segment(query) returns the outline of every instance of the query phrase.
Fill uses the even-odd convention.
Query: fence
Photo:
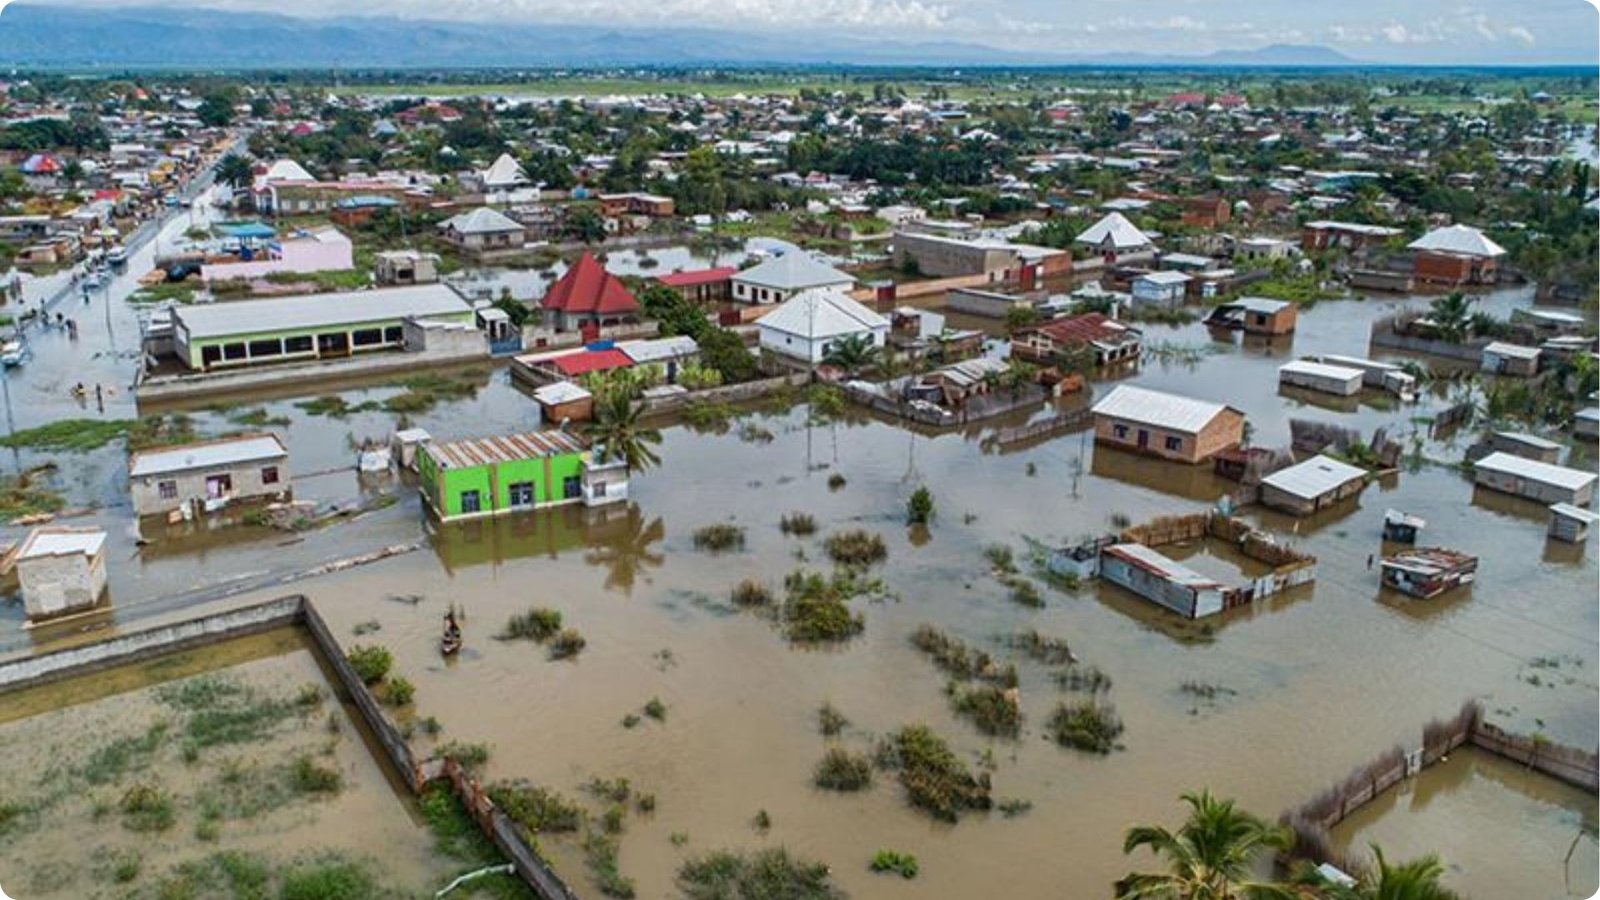
[[[1480,362],[1482,347],[1490,341],[1484,337],[1463,343],[1455,343],[1411,334],[1408,329],[1418,316],[1412,313],[1378,318],[1371,326],[1369,341],[1374,346],[1426,354],[1469,362],[1475,365]]]
[[[1539,736],[1512,735],[1482,720],[1482,706],[1475,701],[1467,701],[1452,718],[1432,721],[1423,726],[1420,746],[1408,750],[1400,744],[1386,750],[1307,802],[1282,814],[1280,821],[1294,832],[1296,840],[1291,850],[1279,856],[1279,864],[1285,868],[1296,861],[1329,862],[1349,873],[1359,867],[1334,848],[1329,831],[1343,820],[1407,778],[1440,761],[1457,748],[1469,744],[1484,751],[1525,765],[1561,781],[1594,792],[1600,785],[1600,760],[1595,753],[1553,744]]]
[[[811,378],[808,372],[795,373],[701,390],[642,399],[642,414],[656,414],[665,413],[698,403],[733,403],[753,399],[792,388],[805,385]]]
[[[1213,512],[1188,515],[1160,517],[1149,522],[1129,527],[1122,532],[1121,539],[1154,548],[1169,544],[1212,538],[1228,543],[1245,556],[1271,566],[1273,571],[1249,580],[1245,585],[1228,588],[1225,594],[1225,607],[1239,606],[1315,581],[1317,558],[1280,543],[1267,533],[1255,529],[1244,521]]]
[[[343,651],[313,603],[302,595],[292,595],[178,623],[133,632],[90,644],[0,663],[0,695],[12,690],[80,676],[292,624],[303,627],[342,693],[350,699],[363,723],[370,729],[394,771],[415,796],[442,778],[481,829],[510,860],[519,876],[543,900],[575,900],[576,896],[536,852],[517,825],[494,805],[478,782],[453,760],[434,758],[418,763],[404,738],[384,714],[373,695],[348,662]]]

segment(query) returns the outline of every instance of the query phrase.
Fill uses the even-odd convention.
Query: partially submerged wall
[[[1125,529],[1121,536],[1123,541],[1139,543],[1152,548],[1175,543],[1211,538],[1229,543],[1244,556],[1271,566],[1272,571],[1226,590],[1224,594],[1224,608],[1236,607],[1313,582],[1316,574],[1316,558],[1280,543],[1267,533],[1257,530],[1245,521],[1213,512],[1180,516],[1165,516]]]

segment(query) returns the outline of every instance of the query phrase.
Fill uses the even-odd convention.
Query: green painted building
[[[474,326],[473,310],[453,289],[441,283],[414,286],[181,306],[172,309],[174,353],[190,370],[209,371],[286,361],[346,357],[367,352],[400,348],[404,342],[404,326],[407,319]]]
[[[563,431],[544,431],[422,444],[417,455],[417,470],[422,494],[436,516],[444,522],[586,501],[585,476],[588,454],[581,440]]]

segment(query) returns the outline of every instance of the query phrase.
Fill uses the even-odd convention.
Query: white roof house
[[[1592,502],[1595,482],[1600,479],[1595,473],[1539,461],[1504,452],[1495,452],[1473,463],[1475,484],[1549,504],[1563,502],[1586,507]]]
[[[1353,481],[1362,480],[1366,477],[1366,470],[1320,454],[1307,460],[1272,473],[1263,479],[1262,484],[1299,499],[1312,500],[1339,489]]]
[[[316,180],[306,169],[293,159],[281,159],[273,162],[262,175],[258,176],[257,183],[262,184],[292,182],[312,182]]]
[[[874,346],[882,347],[890,327],[889,321],[836,288],[819,288],[800,291],[756,322],[762,349],[814,363],[820,363],[835,342],[848,337],[867,336]]]
[[[266,462],[287,457],[287,450],[279,439],[271,433],[230,438],[225,438],[164,449],[133,453],[130,459],[129,474],[132,479],[201,469]]]
[[[439,228],[451,230],[461,235],[478,234],[496,234],[523,230],[523,225],[495,210],[487,207],[481,207],[465,213],[458,214],[440,223]]]
[[[471,309],[449,286],[431,284],[358,291],[336,292],[290,297],[185,306],[171,310],[176,330],[181,330],[188,341],[348,324],[416,318],[441,317],[469,320]]]
[[[1121,385],[1093,406],[1092,412],[1098,416],[1104,416],[1152,426],[1176,432],[1198,433],[1218,415],[1228,409],[1226,405],[1129,385]]]
[[[1480,229],[1458,224],[1433,230],[1408,245],[1409,249],[1465,256],[1492,258],[1505,255],[1505,249],[1490,239]]]
[[[621,350],[634,363],[638,365],[663,362],[691,357],[699,352],[699,346],[693,338],[685,335],[678,335],[662,338],[623,341],[616,344],[616,349]]]
[[[478,174],[485,190],[504,190],[530,184],[530,179],[522,167],[510,154],[502,153],[489,167]]]
[[[855,283],[855,278],[819,261],[804,251],[794,250],[766,260],[749,269],[734,274],[731,278],[735,300],[750,302],[782,302],[798,292],[815,288],[847,289]]]
[[[1111,212],[1076,237],[1074,242],[1095,247],[1119,251],[1131,251],[1151,246],[1153,241],[1119,212]]]

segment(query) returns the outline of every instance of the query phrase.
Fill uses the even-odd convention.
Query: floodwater
[[[1600,867],[1593,796],[1508,760],[1467,747],[1385,794],[1333,829],[1334,845],[1365,853],[1370,843],[1379,845],[1391,863],[1436,852],[1447,862],[1444,883],[1476,898],[1497,897],[1586,898],[1595,895]],[[1494,853],[1481,852],[1484,846],[1494,846]]]
[[[768,444],[666,425],[659,469],[635,475],[629,506],[589,512],[570,508],[457,526],[430,526],[404,481],[359,482],[349,441],[389,434],[395,418],[373,411],[340,420],[308,416],[287,399],[261,399],[268,413],[285,418],[297,494],[327,505],[352,504],[376,491],[396,494],[401,502],[323,531],[288,536],[237,529],[134,544],[117,449],[78,456],[63,477],[75,497],[104,504],[89,518],[111,528],[112,612],[90,624],[121,628],[193,613],[200,598],[231,584],[243,599],[304,591],[341,636],[369,620],[418,689],[418,714],[438,717],[446,738],[491,743],[490,779],[523,776],[599,807],[578,790],[591,777],[625,777],[658,799],[654,814],[630,817],[619,863],[647,897],[668,895],[682,859],[713,848],[782,845],[832,865],[837,882],[857,896],[1106,896],[1114,879],[1155,862],[1120,855],[1122,832],[1134,823],[1177,823],[1180,792],[1207,787],[1270,819],[1470,697],[1482,699],[1497,725],[1591,748],[1599,728],[1595,540],[1576,548],[1549,545],[1536,507],[1479,492],[1453,468],[1423,463],[1369,486],[1357,502],[1303,521],[1252,508],[1244,516],[1320,558],[1317,583],[1200,624],[1182,622],[1107,584],[1066,593],[1043,587],[1045,608],[1019,606],[987,571],[986,545],[1067,542],[1160,515],[1199,512],[1232,488],[1209,473],[1099,448],[1081,431],[995,453],[981,441],[993,425],[930,437],[872,417],[808,426],[807,409],[750,413],[777,438]],[[1147,342],[1200,350],[1192,362],[1150,360],[1128,381],[1237,405],[1249,415],[1258,445],[1285,446],[1292,417],[1390,433],[1411,447],[1414,421],[1468,396],[1469,387],[1445,386],[1413,408],[1372,401],[1335,409],[1278,394],[1276,366],[1305,353],[1365,354],[1371,319],[1427,302],[1421,298],[1326,302],[1304,312],[1292,341],[1216,339],[1201,325],[1147,328]],[[1080,658],[1110,674],[1125,748],[1104,758],[1061,749],[1043,737],[1043,723],[1063,694],[1043,667],[1019,660],[1025,728],[1020,740],[988,739],[951,711],[942,674],[907,641],[926,622],[1004,657],[997,636],[1029,628],[1067,640]],[[973,766],[992,761],[995,797],[1031,800],[1032,810],[1015,818],[977,814],[943,825],[910,808],[891,778],[856,796],[814,790],[809,773],[827,745],[815,728],[815,709],[829,700],[854,723],[838,741],[857,750],[906,723],[928,722]],[[766,619],[733,610],[725,597],[746,576],[777,586],[794,567],[825,567],[821,538],[851,526],[881,532],[891,553],[880,574],[894,598],[852,603],[867,619],[864,634],[833,648],[792,647]],[[1426,517],[1425,541],[1482,555],[1478,583],[1429,603],[1383,593],[1370,566],[1387,506]],[[443,439],[537,427],[537,408],[499,370],[485,371],[479,395],[411,418]],[[492,640],[509,616],[535,606],[557,608],[589,641],[578,660],[552,663],[536,645]],[[252,580],[418,539],[426,549],[282,588],[250,591]],[[0,606],[0,651],[20,650],[79,635],[80,626],[20,633],[16,605]],[[747,527],[745,549],[716,557],[692,549],[693,530],[723,520]],[[450,602],[466,609],[467,650],[447,664],[436,653],[440,617]],[[866,860],[880,847],[916,853],[923,875],[911,882],[869,874]],[[1250,573],[1249,563],[1207,543],[1173,551],[1209,574]],[[902,523],[906,496],[925,483],[939,509],[928,535],[911,535]],[[543,838],[562,874],[592,896],[575,838]],[[820,534],[805,541],[780,535],[776,521],[789,510],[815,515]],[[1423,457],[1457,462],[1467,441],[1418,436]],[[1466,859],[1498,854],[1500,837],[1484,833],[1474,843],[1437,848]],[[1483,301],[1492,313],[1531,303],[1531,289],[1503,289]],[[665,723],[619,724],[655,696],[669,707]],[[1506,896],[1468,867],[1462,885],[1479,899]],[[1560,677],[1529,681],[1534,658],[1560,659]],[[1206,701],[1180,690],[1186,681],[1227,688]],[[350,402],[384,397],[391,387],[345,389]],[[197,412],[202,427],[227,428],[227,412]],[[1593,449],[1574,448],[1573,465],[1594,466]],[[763,808],[773,821],[764,835],[750,825]],[[836,472],[849,481],[836,492],[825,483]]]
[[[222,850],[249,852],[277,865],[331,851],[371,863],[383,883],[407,891],[444,882],[454,867],[434,856],[432,836],[379,761],[351,709],[338,702],[302,632],[282,629],[6,695],[0,710],[0,797],[29,810],[10,824],[0,856],[0,878],[15,897],[78,899],[126,895],[130,887],[149,886],[180,865]],[[192,762],[182,754],[184,715],[162,693],[198,683],[199,678],[243,686],[258,697],[293,700],[304,685],[317,685],[324,699],[271,726],[258,740],[205,747]],[[152,785],[173,799],[175,819],[169,829],[140,833],[122,826],[119,800],[133,785]],[[279,785],[285,767],[306,753],[321,767],[337,770],[344,785],[334,796],[295,795]],[[113,776],[102,775],[106,748],[164,723],[168,730],[149,755],[129,754],[127,767]],[[204,803],[227,797],[214,839],[198,837]],[[139,876],[128,885],[114,884],[110,861],[131,855],[139,857]]]

